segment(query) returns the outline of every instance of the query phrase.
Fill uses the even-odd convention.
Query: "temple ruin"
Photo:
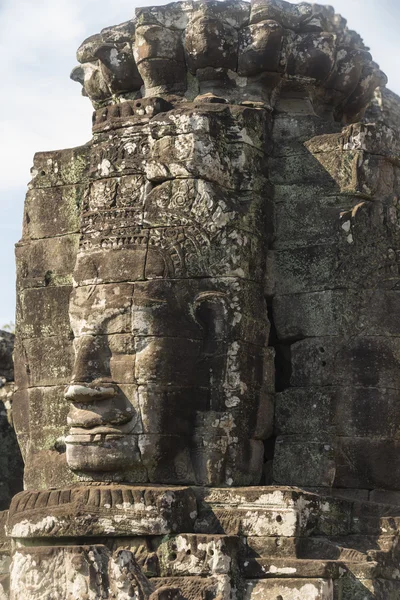
[[[73,76],[93,105],[93,137],[85,146],[36,154],[26,200],[22,238],[16,249],[18,294],[13,419],[24,460],[24,491],[16,494],[1,520],[4,561],[11,560],[10,575],[0,578],[0,598],[14,600],[394,600],[400,599],[400,407],[398,398],[400,386],[400,201],[400,99],[385,88],[387,80],[361,39],[331,7],[278,0],[194,0],[137,9],[135,18],[86,39],[79,48]]]

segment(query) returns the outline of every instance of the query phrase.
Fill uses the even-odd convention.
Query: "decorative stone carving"
[[[136,18],[87,39],[77,52],[80,65],[72,72],[94,104],[93,139],[81,148],[36,154],[25,209],[23,237],[17,248],[19,302],[16,350],[15,422],[25,461],[25,491],[13,498],[6,529],[13,541],[11,599],[108,598],[155,600],[385,600],[398,597],[399,459],[397,391],[399,364],[397,304],[398,248],[397,98],[375,88],[386,80],[360,39],[330,7],[269,0],[227,2],[185,2],[137,10]]]
[[[359,118],[371,98],[376,87],[386,81],[359,36],[346,28],[346,22],[330,8],[315,4],[295,6],[282,0],[263,0],[249,3],[230,0],[221,6],[216,1],[205,3],[184,2],[172,4],[165,10],[150,8],[137,9],[136,19],[114,28],[107,28],[84,42],[78,50],[77,57],[81,65],[73,71],[72,78],[83,85],[83,94],[89,96],[95,107],[111,105],[143,96],[147,98],[165,94],[175,94],[190,101],[197,95],[210,92],[236,103],[241,100],[270,102],[273,107],[279,94],[290,97],[304,95],[310,99],[316,111],[322,114],[334,110],[336,117],[351,121]]]

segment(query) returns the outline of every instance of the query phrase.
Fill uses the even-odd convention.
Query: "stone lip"
[[[83,95],[89,96],[95,108],[136,100],[145,97],[174,95],[191,101],[197,96],[210,93],[234,103],[245,101],[260,101],[273,107],[278,97],[286,93],[309,97],[317,113],[348,122],[358,119],[372,98],[377,86],[386,84],[387,78],[373,61],[360,36],[347,28],[346,21],[331,8],[315,4],[293,5],[283,0],[254,0],[250,3],[234,0],[214,1],[178,2],[159,7],[138,8],[136,18],[116,26],[107,28],[85,40],[77,51],[78,65],[70,76],[83,85]]]

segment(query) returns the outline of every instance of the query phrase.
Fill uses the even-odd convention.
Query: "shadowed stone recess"
[[[23,464],[14,429],[12,404],[13,394],[15,389],[14,382],[13,350],[14,348],[14,334],[0,330],[0,510],[6,510],[9,506],[12,496],[23,489]]]
[[[12,544],[11,600],[95,599],[188,600],[395,600],[400,596],[398,542],[400,522],[399,346],[399,98],[385,89],[386,79],[361,39],[331,7],[271,0],[199,1],[136,9],[136,18],[91,36],[79,47],[73,77],[93,103],[93,138],[79,148],[36,154],[25,205],[22,239],[16,247],[18,291],[14,420],[25,463],[25,491],[15,495],[3,525]]]

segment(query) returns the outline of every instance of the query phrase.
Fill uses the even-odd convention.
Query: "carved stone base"
[[[386,600],[399,597],[397,537],[400,523],[400,507],[370,503],[319,495],[289,487],[262,487],[223,489],[98,485],[43,492],[24,492],[14,497],[9,514],[8,529],[14,548],[11,571],[12,600],[82,599],[89,600],[100,598],[171,600],[339,600]]]

